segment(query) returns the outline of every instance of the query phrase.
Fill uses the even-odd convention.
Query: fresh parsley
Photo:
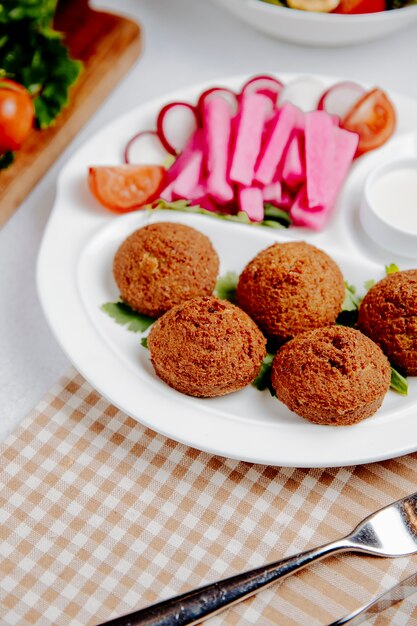
[[[81,62],[71,58],[60,33],[53,29],[52,22],[56,6],[56,0],[3,0],[0,4],[0,67],[5,75],[24,85],[33,97],[36,121],[40,128],[45,128],[51,125],[68,102],[70,88],[78,78],[82,67]]]
[[[214,293],[217,297],[223,300],[227,300],[233,303],[237,302],[236,301],[236,291],[238,280],[238,275],[234,272],[231,271],[218,278],[215,288]]]
[[[402,395],[408,395],[408,382],[406,378],[399,373],[396,369],[391,366],[391,381],[390,385],[391,389]]]
[[[106,313],[118,324],[126,326],[129,331],[136,332],[143,332],[149,328],[155,320],[155,319],[139,313],[135,311],[128,305],[122,301],[112,302],[106,303],[101,306],[101,310]]]
[[[271,381],[271,375],[272,365],[275,354],[268,352],[262,363],[260,371],[258,375],[253,382],[252,385],[261,391],[268,389],[271,395],[274,396],[276,395],[275,391],[272,386]]]
[[[14,160],[14,153],[11,151],[6,151],[6,152],[0,155],[0,170],[9,167]]]

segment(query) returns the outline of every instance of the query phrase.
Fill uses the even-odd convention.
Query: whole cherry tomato
[[[98,166],[89,168],[88,181],[90,190],[99,202],[104,206],[116,212],[123,213],[137,209],[155,199],[162,187],[165,177],[166,171],[163,167],[155,165],[134,165],[126,164],[117,166]]]
[[[29,93],[23,86],[9,79],[4,78],[0,78],[0,154],[9,150],[13,151],[19,149],[26,139],[33,125],[34,119],[34,106]]]
[[[356,156],[360,155],[381,146],[391,137],[394,132],[396,124],[396,113],[393,105],[387,96],[382,90],[375,88],[365,94],[352,108],[341,122],[341,126],[347,130],[358,133],[359,137],[359,142]]]

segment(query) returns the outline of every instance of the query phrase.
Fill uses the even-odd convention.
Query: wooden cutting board
[[[0,171],[0,226],[8,219],[89,118],[135,61],[141,51],[141,38],[139,25],[130,20],[113,14],[92,10],[88,5],[88,0],[67,0],[59,4],[54,26],[65,33],[65,40],[73,57],[83,61],[84,69],[71,93],[70,104],[61,114],[54,126],[44,131],[33,130],[25,144],[15,155],[15,161],[8,169]]]

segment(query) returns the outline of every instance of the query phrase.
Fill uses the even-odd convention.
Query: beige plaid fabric
[[[106,402],[74,371],[56,385],[17,431],[10,436],[1,449],[0,504],[0,623],[10,625],[92,625],[195,587],[336,538],[350,531],[365,515],[417,489],[417,455],[365,466],[313,470],[267,467],[211,456],[167,439],[144,427]],[[206,622],[210,625],[324,625],[345,614],[417,569],[417,558],[381,559],[349,555],[332,557]],[[382,625],[417,624],[417,611],[411,598],[368,623]]]

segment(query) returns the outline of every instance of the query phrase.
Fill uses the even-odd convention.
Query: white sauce
[[[375,211],[388,223],[401,229],[408,232],[417,234],[417,168],[409,167],[404,168],[388,172],[376,180],[370,191],[371,201]]]

